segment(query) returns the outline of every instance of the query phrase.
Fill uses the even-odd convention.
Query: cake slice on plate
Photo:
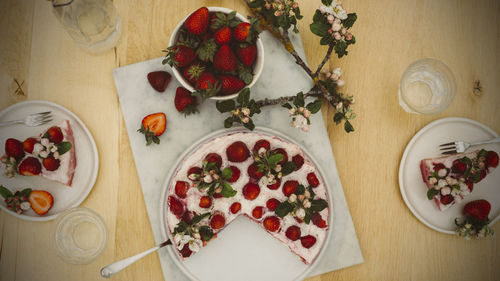
[[[474,185],[482,180],[498,166],[499,159],[498,154],[494,151],[487,151],[483,149],[467,153],[458,154],[436,158],[422,159],[420,165],[422,177],[428,188],[427,196],[430,201],[433,198],[440,211],[444,211],[454,204],[459,202],[472,192]]]

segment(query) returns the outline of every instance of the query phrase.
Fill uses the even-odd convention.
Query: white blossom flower
[[[300,113],[302,113],[304,111],[304,107],[300,107],[296,110]]]
[[[24,211],[25,211],[31,208],[31,204],[28,202],[24,202],[20,204],[20,208]]]
[[[39,143],[35,143],[34,147],[33,148],[33,155],[36,151],[37,154],[44,149],[43,145]]]
[[[337,31],[341,30],[342,27],[341,26],[339,23],[333,23],[332,25],[332,29],[333,31]]]
[[[241,112],[246,116],[250,115],[250,109],[245,107],[243,108],[242,108]]]
[[[334,38],[337,40],[340,40],[342,37],[340,33],[339,32],[335,32],[334,34]]]
[[[345,83],[343,80],[339,79],[336,83],[338,87],[342,87],[346,84]]]
[[[266,148],[262,147],[260,149],[259,147],[258,154],[260,155],[264,155],[266,152]]]
[[[441,178],[446,176],[447,174],[447,170],[443,168],[444,169],[440,169],[438,172],[438,176],[441,177]]]
[[[347,18],[347,13],[345,9],[344,9],[340,3],[336,3],[335,3],[336,1],[335,0],[332,4],[333,8],[332,10],[332,14],[336,17],[342,20],[348,19]],[[336,4],[335,6],[333,5],[334,3]]]
[[[295,213],[297,217],[297,218],[302,219],[304,219],[305,215],[305,210],[303,208],[299,208]]]
[[[307,199],[306,198],[303,202],[303,206],[306,208],[310,208],[311,206],[311,202]]]
[[[344,35],[347,33],[347,29],[344,27],[343,29],[342,27],[341,34]]]
[[[444,187],[441,189],[441,193],[444,197],[444,195],[447,195],[451,193],[451,188],[449,187]]]
[[[307,119],[302,115],[297,115],[296,114],[295,119],[292,123],[292,127],[297,128],[301,128],[305,126],[307,126]]]
[[[54,160],[55,159],[59,159],[60,156],[59,151],[58,153],[57,151],[53,153]]]
[[[304,194],[306,198],[310,198],[311,196],[310,192],[307,190],[304,192]]]
[[[203,178],[203,181],[206,183],[211,183],[213,180],[212,176],[208,174]]]
[[[304,194],[301,194],[297,196],[297,198],[299,201],[303,201],[305,198]]]
[[[288,201],[292,203],[296,201],[297,199],[296,193],[295,195],[294,193],[289,196]]]
[[[452,189],[451,193],[450,194],[454,197],[458,196],[460,192],[460,191],[456,189]]]
[[[327,16],[327,20],[331,25],[333,23],[335,18],[334,17],[334,16],[330,14],[330,15]]]
[[[294,115],[296,111],[295,108],[293,108],[289,110],[289,114],[292,115]]]
[[[42,138],[41,141],[41,145],[42,145],[46,147],[48,146],[50,142],[49,139],[45,138]]]
[[[303,113],[304,117],[309,118],[311,114],[311,112],[307,109],[305,109]]]
[[[244,123],[247,123],[251,120],[247,117],[243,117],[242,119],[241,117],[241,121]]]
[[[54,153],[55,152],[59,149],[54,145],[50,147],[50,152]]]
[[[432,178],[429,178],[428,182],[432,185],[436,184],[437,183],[437,179],[434,177],[430,177]]]
[[[274,170],[277,172],[280,172],[282,168],[281,165],[278,164],[275,168]]]
[[[336,110],[339,111],[341,111],[343,107],[343,103],[341,102],[339,102],[336,106]]]
[[[327,7],[323,5],[321,6],[320,6],[318,10],[323,14],[325,14],[327,11]]]
[[[440,179],[438,182],[438,187],[442,188],[443,187],[447,186],[447,184],[446,180]]]
[[[48,152],[46,151],[41,151],[39,154],[40,157],[43,158],[47,158],[48,154]]]

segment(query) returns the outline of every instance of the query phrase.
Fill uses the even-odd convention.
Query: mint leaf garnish
[[[205,225],[200,227],[199,232],[203,241],[207,241],[211,240],[211,239],[214,235],[212,229],[208,226]]]
[[[310,210],[314,211],[315,212],[319,212],[326,208],[327,208],[328,204],[324,199],[316,199],[311,201],[311,205]]]
[[[427,195],[428,200],[432,200],[435,195],[439,194],[439,191],[433,188],[429,189],[428,188]]]
[[[237,192],[227,183],[223,183],[222,185],[222,189],[221,194],[222,196],[227,198],[235,196]]]
[[[286,201],[284,201],[279,204],[275,210],[275,214],[280,217],[282,218],[284,217],[290,212],[294,209],[294,207],[290,202]]]
[[[231,169],[231,168],[228,167],[222,170],[222,178],[226,180],[230,179],[231,178],[233,173]]]
[[[73,145],[69,142],[62,142],[58,144],[57,145],[57,150],[60,156],[64,154],[70,150],[71,150],[72,146]]]

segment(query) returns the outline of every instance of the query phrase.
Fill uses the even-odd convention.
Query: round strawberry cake
[[[199,145],[180,162],[170,180],[165,200],[165,215],[167,226],[173,245],[181,259],[185,259],[196,253],[237,217],[243,215],[252,220],[285,245],[306,264],[312,263],[320,252],[328,233],[329,207],[327,189],[319,172],[311,160],[298,145],[286,141],[276,136],[259,132],[231,132],[222,136],[211,138]]]

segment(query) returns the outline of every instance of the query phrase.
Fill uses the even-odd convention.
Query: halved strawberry
[[[200,198],[199,207],[204,208],[209,208],[212,204],[212,199],[208,196],[203,196]]]
[[[260,219],[262,217],[263,213],[263,208],[262,206],[259,206],[255,207],[252,211],[252,216],[257,219]]]
[[[315,237],[311,235],[307,235],[300,238],[301,239],[301,243],[304,248],[310,248],[316,243],[316,239]]]
[[[31,176],[40,174],[41,170],[41,165],[38,159],[34,157],[27,157],[19,164],[18,169],[19,174],[26,176]]]
[[[463,213],[466,216],[474,218],[480,221],[484,221],[488,219],[488,216],[491,209],[491,204],[486,200],[483,199],[479,200],[471,201],[464,206]]]
[[[43,215],[45,214],[50,210],[53,205],[53,196],[48,192],[44,190],[32,190],[28,198],[28,200],[31,205],[32,210],[39,215]]]
[[[45,169],[49,171],[54,171],[58,169],[60,165],[60,160],[58,159],[56,159],[52,156],[48,156],[42,160],[42,164]]]
[[[487,151],[486,160],[486,165],[488,168],[491,167],[495,168],[498,166],[499,162],[499,155],[494,151]]]
[[[224,26],[214,33],[214,39],[217,44],[221,45],[226,44],[230,42],[232,38],[232,34],[231,30],[229,26]]]
[[[253,64],[256,58],[257,54],[257,48],[255,44],[247,45],[243,44],[246,46],[237,46],[235,50],[236,54],[240,60],[243,64],[249,67]]]
[[[230,211],[233,215],[234,214],[238,213],[241,209],[241,203],[237,202],[234,202],[230,207]]]
[[[201,174],[202,170],[200,167],[193,167],[189,168],[189,169],[187,173],[188,179],[190,175],[194,174],[199,175]]]
[[[179,251],[182,256],[182,257],[186,258],[190,256],[191,256],[192,252],[189,248],[189,243],[187,243],[187,245],[186,243],[180,251]]]
[[[285,196],[289,196],[294,193],[295,193],[296,190],[298,185],[299,185],[298,181],[294,180],[289,180],[284,183],[282,190]]]
[[[26,139],[22,144],[24,151],[28,153],[32,153],[34,148],[34,146],[37,142],[37,139],[32,137],[30,137]]]
[[[295,241],[299,239],[301,235],[301,231],[299,227],[294,225],[293,225],[289,227],[288,227],[285,233],[286,237],[293,241]]]
[[[316,212],[311,215],[311,221],[312,221],[314,225],[318,226],[320,228],[324,228],[328,225],[326,225],[326,221],[322,219],[321,215],[317,212]]]
[[[313,187],[317,187],[319,185],[319,181],[317,177],[314,172],[310,172],[312,173],[308,173],[306,177],[309,184],[309,185]]]
[[[168,199],[168,203],[170,211],[178,218],[182,217],[182,216],[184,212],[184,207],[182,203],[177,199],[173,196],[169,196]]]
[[[148,73],[147,78],[152,88],[159,92],[164,92],[166,88],[171,80],[171,76],[168,72],[164,71],[156,71]]]
[[[205,7],[201,7],[195,11],[185,20],[184,25],[184,26],[189,33],[196,35],[200,35],[206,32],[208,26],[210,14],[209,16],[209,10]]]
[[[245,143],[244,143],[240,141],[236,141],[227,147],[226,152],[227,157],[229,161],[234,162],[244,162],[250,155],[250,153]]]
[[[150,145],[153,142],[159,144],[160,142],[158,137],[162,135],[166,128],[166,122],[167,122],[165,113],[156,113],[150,114],[143,118],[141,128],[137,131],[145,135],[146,145]]]
[[[205,159],[208,163],[212,163],[212,161],[219,170],[222,164],[222,159],[220,155],[216,153],[209,153],[205,158]]]
[[[214,229],[219,229],[223,227],[224,227],[225,223],[225,217],[221,214],[215,214],[212,218],[210,222],[210,226]]]
[[[253,148],[252,151],[254,154],[258,154],[259,150],[262,148],[264,148],[266,152],[270,150],[270,142],[266,140],[262,139],[260,140],[259,140],[255,143]]]
[[[263,172],[259,172],[258,169],[258,164],[255,162],[254,162],[247,168],[247,172],[249,176],[250,177],[256,180],[258,180],[264,176]]]
[[[228,182],[236,182],[239,178],[241,173],[239,169],[238,168],[234,166],[230,166],[229,168],[231,169],[232,173],[232,175],[230,179],[228,179]]]
[[[13,157],[17,159],[21,158],[24,156],[24,152],[23,145],[19,140],[11,138],[10,138],[6,140],[5,145],[5,151],[7,156]]]
[[[52,142],[56,144],[62,142],[64,137],[60,127],[56,126],[53,126],[46,131],[47,136],[48,134],[48,139]]]
[[[281,185],[281,180],[280,178],[276,178],[276,182],[273,184],[268,184],[267,187],[272,190],[274,190],[279,189],[279,188]]]
[[[175,194],[181,198],[186,198],[187,191],[189,190],[189,185],[187,182],[183,181],[177,181],[175,185]]]
[[[272,198],[268,200],[267,199],[266,206],[270,211],[274,211],[280,203],[280,201],[279,200],[275,198]]]
[[[440,201],[442,204],[447,205],[454,201],[454,197],[452,195],[448,194],[448,195],[441,196]]]
[[[197,101],[190,91],[182,87],[178,87],[176,91],[176,94],[174,99],[174,103],[175,107],[178,111],[187,115],[198,112],[197,108]]]
[[[280,226],[280,219],[276,216],[268,216],[270,217],[266,217],[263,221],[263,224],[266,230],[270,232],[275,232],[279,230]]]
[[[260,192],[260,187],[256,184],[249,182],[243,187],[242,192],[245,199],[249,200],[253,200],[257,198]]]
[[[246,22],[242,22],[236,26],[233,32],[233,35],[236,41],[245,42],[249,33],[251,26],[251,24]]]
[[[205,67],[202,62],[196,61],[183,68],[182,71],[183,77],[187,79],[190,83],[194,85],[200,76],[205,70]]]
[[[292,161],[296,166],[295,171],[299,170],[303,165],[304,163],[304,158],[300,155],[298,154],[292,157]]]
[[[235,71],[238,67],[238,61],[236,56],[230,47],[226,43],[219,48],[214,57],[213,64],[213,65],[217,70],[227,72],[231,72]]]
[[[245,86],[245,82],[236,76],[230,75],[220,74],[218,77],[220,81],[221,86],[221,90],[220,90],[222,95],[229,95],[235,93],[239,91]]]
[[[280,148],[278,148],[271,151],[272,154],[282,154],[284,158],[282,161],[278,162],[278,164],[282,165],[287,162],[288,162],[288,157],[287,153],[284,149]]]

